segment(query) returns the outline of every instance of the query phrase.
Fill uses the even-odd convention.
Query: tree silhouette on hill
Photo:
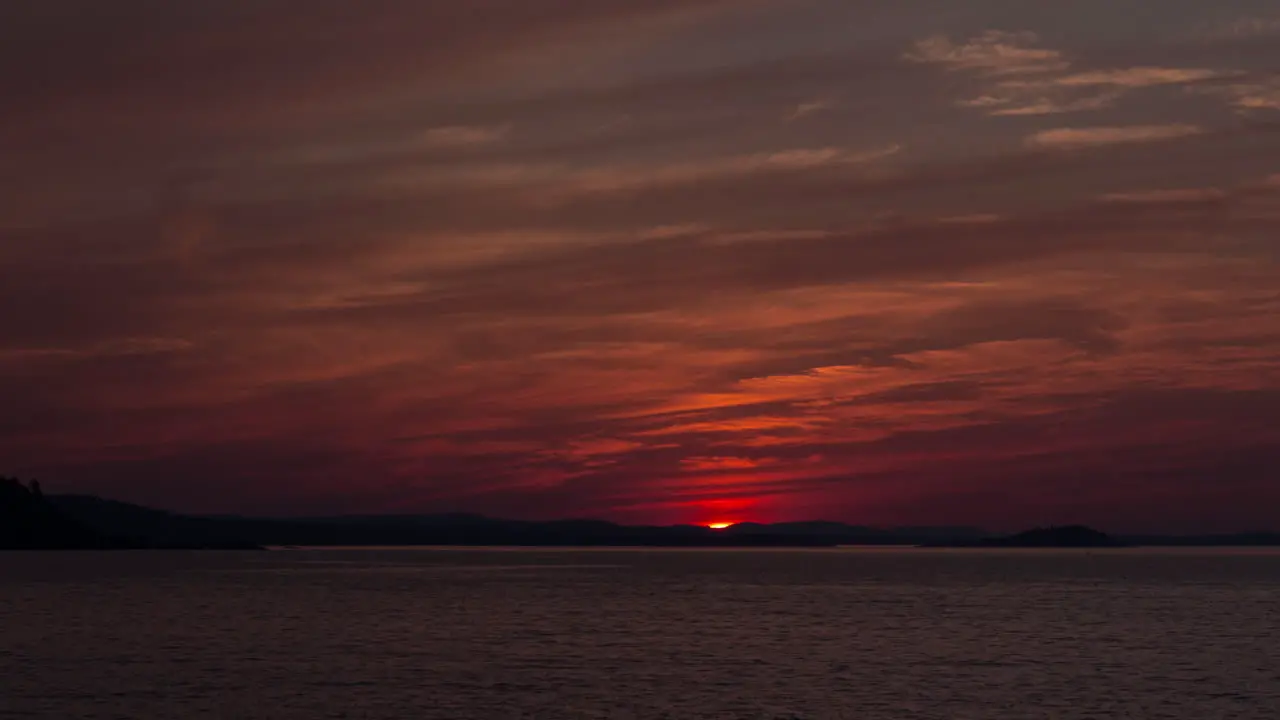
[[[115,547],[110,539],[67,517],[47,500],[38,481],[25,485],[17,478],[0,476],[0,549],[82,549]]]

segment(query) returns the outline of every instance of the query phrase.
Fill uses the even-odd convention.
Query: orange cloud
[[[1064,69],[1069,64],[1057,50],[1035,47],[1040,40],[1033,31],[1013,32],[990,30],[958,45],[945,36],[934,36],[918,42],[905,57],[914,62],[937,64],[953,70],[978,70],[994,75],[1016,75],[1041,73]]]
[[[1070,149],[1074,148],[1125,143],[1148,142],[1174,139],[1200,133],[1202,129],[1197,126],[1188,124],[1171,124],[1118,127],[1102,127],[1058,128],[1037,132],[1026,139],[1027,144],[1038,147]]]

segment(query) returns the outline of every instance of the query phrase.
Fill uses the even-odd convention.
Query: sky
[[[8,0],[0,8],[0,454],[7,473],[40,478],[52,491],[92,493],[181,511],[274,514],[470,511],[517,518],[595,517],[634,523],[831,519],[874,525],[974,524],[996,529],[1081,521],[1111,530],[1191,532],[1280,528],[1280,14],[1273,0],[345,0]]]

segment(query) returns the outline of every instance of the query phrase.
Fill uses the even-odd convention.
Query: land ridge
[[[247,549],[267,547],[380,546],[676,547],[775,547],[918,546],[940,548],[1113,548],[1135,546],[1280,546],[1280,533],[1246,533],[1190,536],[1110,535],[1081,525],[1038,528],[1005,536],[966,526],[880,528],[827,521],[764,523],[740,523],[719,530],[697,525],[639,526],[588,519],[538,521],[502,519],[463,513],[335,516],[290,518],[185,515],[88,495],[44,495],[37,484],[25,485],[10,478],[0,478],[0,549]]]

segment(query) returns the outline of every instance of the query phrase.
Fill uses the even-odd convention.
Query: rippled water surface
[[[0,718],[486,719],[491,718],[773,718],[1076,720],[1109,718],[1275,720],[1280,717],[1280,553],[1269,551],[950,551],[849,549],[813,551],[351,550],[209,553],[0,554]]]

